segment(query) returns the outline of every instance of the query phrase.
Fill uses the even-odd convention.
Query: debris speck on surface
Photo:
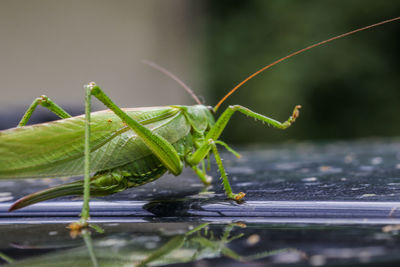
[[[378,165],[382,163],[383,162],[383,158],[381,157],[376,157],[372,158],[370,162],[371,162],[372,165]]]
[[[302,181],[307,182],[314,182],[318,180],[317,177],[306,177],[308,178],[303,178]]]
[[[246,241],[248,245],[252,246],[258,243],[259,241],[260,243],[260,236],[256,234],[253,234],[249,236]]]

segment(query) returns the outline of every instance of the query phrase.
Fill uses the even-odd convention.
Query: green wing
[[[0,131],[0,178],[22,178],[71,176],[83,174],[84,126],[85,120],[84,115],[51,122]],[[128,128],[112,111],[106,110],[92,113],[91,122],[91,172],[110,169],[133,162],[152,153],[134,132]],[[129,115],[173,144],[189,133],[190,127],[180,109],[173,107],[153,107],[149,108],[124,109]]]

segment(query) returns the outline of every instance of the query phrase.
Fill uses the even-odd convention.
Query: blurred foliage
[[[294,139],[336,139],[357,138],[369,136],[400,136],[400,124],[399,111],[400,103],[399,72],[400,22],[394,22],[344,38],[314,49],[275,66],[249,82],[223,104],[221,111],[229,104],[239,104],[283,122],[289,116],[295,104],[302,104],[303,108],[299,119],[293,127],[285,131],[270,129],[242,115],[235,115],[223,134],[223,140],[233,142],[273,142]],[[253,72],[279,58],[314,43],[348,31],[400,15],[400,1],[390,0],[381,1],[365,0],[339,1],[279,1],[249,0],[235,1],[208,1],[207,10],[209,17],[206,28],[206,61],[208,89],[208,103],[213,105],[235,85]]]

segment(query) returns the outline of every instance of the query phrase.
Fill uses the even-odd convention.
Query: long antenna
[[[254,73],[249,76],[237,85],[224,96],[217,104],[214,108],[215,113],[216,112],[221,104],[231,95],[239,88],[248,81],[256,76],[262,72],[279,63],[296,55],[304,52],[315,47],[319,46],[337,39],[339,39],[352,34],[362,31],[384,24],[395,21],[400,19],[400,17],[396,17],[388,20],[383,21],[351,31],[331,38],[314,44],[302,49],[292,53],[284,57],[279,59],[268,65],[260,69]]]
[[[177,82],[179,85],[183,87],[196,102],[200,105],[202,105],[201,101],[199,99],[189,87],[182,81],[172,73],[155,63],[147,60],[142,60],[143,63],[150,66],[166,75]]]

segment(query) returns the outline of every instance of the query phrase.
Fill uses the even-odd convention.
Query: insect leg
[[[81,225],[85,226],[87,225],[87,221],[89,217],[89,210],[90,188],[90,133],[91,127],[90,129],[91,111],[91,90],[90,86],[85,86],[85,129],[84,160],[84,193],[83,191],[84,199],[81,214]]]
[[[225,149],[232,153],[232,154],[238,158],[242,157],[240,155],[240,154],[227,145],[225,142],[218,140],[216,140],[215,143],[221,145],[225,147]]]
[[[234,113],[234,112],[238,111],[257,120],[268,123],[268,124],[280,129],[285,129],[292,125],[291,124],[295,122],[296,119],[299,115],[299,110],[302,106],[298,105],[294,108],[292,115],[289,119],[282,123],[278,121],[252,111],[249,109],[239,105],[235,105],[233,106],[229,106],[218,119],[214,126],[210,130],[206,137],[206,140],[210,139],[217,140],[226,126],[231,117]]]
[[[146,145],[163,164],[172,174],[176,175],[180,174],[183,168],[183,164],[177,152],[173,146],[166,140],[162,137],[156,134],[132,118],[118,107],[95,83],[91,83],[87,86],[90,88],[90,93],[94,96],[99,100],[111,110],[124,122],[134,131],[138,134]]]
[[[239,200],[243,198],[245,195],[245,193],[241,192],[235,195],[232,191],[226,172],[222,163],[222,161],[216,146],[216,143],[211,139],[209,139],[209,143],[214,154],[215,159],[219,169],[223,183],[226,195],[230,198],[235,200]]]
[[[99,266],[98,261],[95,254],[93,246],[93,241],[92,243],[91,235],[89,231],[84,231],[83,234],[83,238],[85,242],[85,244],[88,250],[93,266]]]
[[[212,181],[212,177],[208,176],[205,172],[204,170],[199,169],[197,165],[193,165],[192,168],[198,176],[205,186],[206,185],[210,185],[211,181]]]
[[[271,125],[280,129],[285,129],[289,127],[296,119],[299,115],[299,110],[302,106],[296,106],[293,111],[292,116],[289,117],[289,119],[282,123],[278,121],[252,111],[247,108],[237,105],[229,106],[218,119],[217,121],[207,134],[205,138],[207,140],[217,140],[226,126],[231,117],[235,111],[239,111],[244,114]],[[193,165],[198,164],[209,152],[211,148],[207,143],[196,150],[193,154],[187,161]],[[226,144],[220,141],[216,141],[218,142],[226,147]],[[231,152],[232,152],[232,149],[226,148]]]
[[[214,125],[207,134],[205,139],[210,141],[207,145],[207,143],[198,148],[193,154],[187,161],[191,166],[197,165],[200,161],[206,157],[211,149],[214,154],[216,161],[222,177],[225,191],[229,198],[239,200],[244,197],[245,193],[233,194],[224,168],[216,146],[216,143],[220,144],[226,147],[229,151],[233,153],[233,150],[229,148],[226,144],[222,142],[217,140],[226,126],[231,117],[235,111],[239,111],[244,114],[251,117],[274,126],[280,129],[285,129],[289,127],[296,119],[299,115],[299,110],[302,106],[296,106],[293,111],[292,116],[289,117],[289,119],[282,123],[273,119],[269,118],[265,116],[254,112],[244,107],[237,105],[233,106],[229,106],[222,114]]]
[[[32,114],[37,107],[39,105],[40,105],[48,109],[57,115],[61,118],[68,118],[72,116],[69,114],[59,106],[51,100],[51,99],[44,95],[42,95],[34,100],[25,113],[22,118],[17,127],[20,127],[25,126],[28,121],[32,115]]]
[[[205,165],[204,160],[201,160],[202,168],[201,170],[196,164],[191,166],[193,167],[192,168],[196,173],[199,177],[203,184],[208,185],[211,183],[212,179],[212,177],[207,175],[205,169]],[[240,154],[235,151],[231,148],[224,142],[217,140],[213,142],[216,144],[218,144],[224,146],[227,150],[233,154],[238,158],[240,158]]]

